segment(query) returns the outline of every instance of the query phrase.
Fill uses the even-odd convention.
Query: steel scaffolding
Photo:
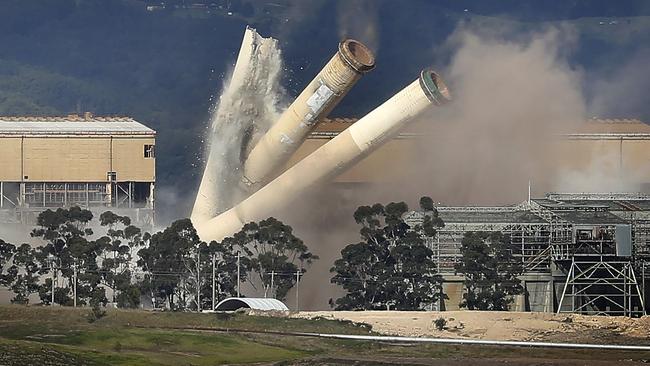
[[[645,314],[644,299],[631,262],[627,261],[576,261],[575,256],[571,262],[558,308],[557,313],[567,312],[571,313],[634,316],[641,316]]]
[[[462,240],[467,231],[501,232],[510,238],[510,249],[515,257],[523,264],[522,282],[526,288],[526,301],[545,304],[544,311],[635,316],[645,315],[645,283],[647,262],[650,257],[650,196],[636,193],[577,194],[553,193],[542,199],[532,199],[515,206],[489,207],[438,207],[438,213],[445,223],[434,236],[426,239],[426,243],[432,250],[438,265],[438,271],[451,282],[458,283],[459,279],[454,270],[454,265],[460,261]],[[420,224],[426,214],[422,212],[409,212],[404,219],[411,226]]]

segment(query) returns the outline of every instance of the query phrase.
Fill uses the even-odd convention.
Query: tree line
[[[421,310],[432,307],[436,302],[449,299],[443,290],[443,278],[437,271],[437,256],[426,241],[435,237],[437,232],[444,224],[430,197],[422,197],[418,203],[423,216],[421,224],[411,226],[404,221],[405,214],[409,211],[407,204],[402,202],[359,207],[354,214],[354,219],[361,227],[359,233],[362,241],[346,246],[341,252],[341,258],[337,259],[330,271],[335,274],[330,281],[342,287],[347,293],[338,299],[330,301],[330,305],[339,310]],[[500,232],[470,232],[465,233],[461,243],[459,261],[455,266],[455,272],[464,275],[464,292],[460,307],[472,310],[507,310],[513,301],[513,296],[522,294],[524,290],[518,277],[523,271],[521,264],[513,257],[508,236]]]
[[[95,232],[91,227],[93,216],[91,211],[77,207],[45,211],[39,214],[31,236],[42,240],[44,245],[33,247],[28,244],[16,245],[0,240],[0,285],[9,288],[14,294],[11,303],[28,304],[30,295],[38,294],[42,304],[106,306],[109,301],[121,308],[138,308],[143,297],[148,298],[153,306],[176,310],[198,310],[212,308],[213,294],[216,301],[238,294],[240,282],[246,282],[266,295],[283,299],[289,290],[317,257],[310,253],[304,242],[295,236],[291,227],[273,218],[246,224],[238,233],[219,242],[201,242],[189,218],[178,220],[162,231],[152,234],[144,232],[132,224],[130,218],[107,211],[99,216],[100,236],[96,238]]]
[[[189,219],[177,220],[164,230],[150,234],[133,225],[129,217],[107,211],[98,216],[99,229],[92,230],[93,212],[77,207],[43,211],[30,235],[43,241],[43,245],[35,247],[25,244],[17,246],[0,240],[0,284],[14,292],[11,303],[28,304],[31,294],[38,294],[42,304],[76,305],[98,307],[112,303],[121,308],[138,308],[145,297],[153,307],[174,310],[192,310],[211,309],[216,301],[241,294],[240,284],[245,283],[257,293],[283,300],[317,257],[310,252],[306,244],[295,235],[291,227],[274,218],[248,223],[238,232],[220,242],[202,242]],[[343,288],[345,294],[329,305],[339,310],[422,310],[448,298],[443,289],[443,278],[438,272],[438,257],[427,242],[445,225],[430,197],[421,197],[418,208],[423,215],[421,223],[411,226],[403,220],[410,207],[403,202],[362,206],[355,211],[354,220],[360,227],[360,241],[346,246],[330,270],[333,275],[331,282]],[[459,261],[455,265],[455,272],[463,275],[465,291],[460,306],[475,310],[508,310],[514,296],[525,292],[518,277],[524,270],[510,250],[510,238],[502,233],[467,232],[461,241]]]

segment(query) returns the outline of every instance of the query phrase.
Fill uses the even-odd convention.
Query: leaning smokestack
[[[246,122],[248,115],[259,115],[266,112],[266,106],[261,95],[269,92],[271,86],[273,69],[280,61],[280,53],[277,40],[272,38],[265,38],[260,35],[252,28],[246,27],[237,59],[230,81],[225,86],[214,115],[210,132],[207,137],[211,141],[208,156],[200,186],[196,196],[191,216],[193,223],[204,222],[214,217],[232,206],[233,192],[223,188],[230,184],[236,185],[239,180],[238,176],[233,175],[232,184],[229,176],[224,176],[224,170],[229,169],[233,170],[242,168],[239,159],[239,146],[231,146],[238,154],[231,158],[231,149],[225,149],[219,144],[223,137],[216,134],[223,134],[230,136],[237,134],[240,128],[250,127]],[[241,108],[241,104],[245,104],[247,108]],[[245,121],[237,120],[242,117]]]
[[[335,177],[371,153],[393,137],[409,121],[425,110],[432,104],[441,105],[451,100],[448,89],[440,77],[434,71],[426,70],[421,73],[420,78],[415,81],[330,141],[299,162],[276,179],[234,207],[213,219],[197,227],[203,241],[220,240],[236,232],[247,222],[269,217],[288,204],[312,185]]]
[[[254,186],[261,183],[265,183],[272,179],[275,175],[302,143],[319,120],[327,115],[347,93],[363,74],[372,69],[375,63],[374,55],[365,45],[358,41],[349,38],[339,43],[339,48],[337,52],[270,129],[259,141],[251,151],[244,164],[243,182],[248,186]]]

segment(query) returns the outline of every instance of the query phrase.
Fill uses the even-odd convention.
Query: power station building
[[[155,159],[155,131],[128,117],[96,117],[87,112],[84,116],[74,115],[63,117],[0,117],[0,222],[11,223],[33,224],[38,213],[44,210],[62,207],[78,206],[98,211],[110,210],[120,214],[130,216],[134,222],[144,227],[151,227],[154,221]]]
[[[469,231],[502,232],[510,237],[510,249],[525,270],[521,278],[525,293],[515,299],[512,310],[638,316],[647,314],[646,279],[650,276],[647,265],[650,255],[650,195],[635,193],[578,194],[556,193],[541,199],[531,199],[519,205],[488,207],[438,207],[439,213],[446,226],[426,241],[434,253],[438,268],[445,281],[444,290],[449,299],[437,304],[440,310],[456,310],[463,297],[463,277],[453,271],[461,256],[460,249],[464,234]],[[596,166],[602,177],[625,177],[640,187],[641,191],[650,193],[650,125],[634,119],[591,119],[549,141],[548,159],[558,171],[575,171]],[[423,138],[435,144],[438,137],[407,128],[396,138],[337,178],[335,182],[344,185],[382,184],[399,175],[400,164],[392,164],[390,169],[385,168],[388,162],[418,161],[411,150],[413,138]],[[353,124],[356,119],[339,118],[326,120],[317,126],[289,164],[293,164]],[[421,223],[423,213],[411,211],[406,218],[411,225]],[[445,126],[437,126],[432,130],[440,136],[445,136]]]
[[[591,119],[579,124],[562,134],[548,144],[547,160],[553,160],[556,168],[577,171],[599,165],[599,169],[610,172],[634,172],[632,179],[650,192],[650,125],[638,119]],[[400,166],[393,166],[391,174],[385,174],[387,161],[407,161],[419,158],[413,148],[413,139],[426,139],[434,145],[439,138],[446,138],[449,126],[440,124],[432,128],[422,128],[418,126],[408,126],[399,135],[337,178],[335,182],[346,183],[355,183],[384,182],[399,179]],[[334,118],[321,121],[307,139],[294,155],[288,165],[291,166],[356,122],[356,118]],[[460,147],[468,141],[457,141]]]

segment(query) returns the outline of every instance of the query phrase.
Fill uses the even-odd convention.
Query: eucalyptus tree
[[[151,235],[148,245],[138,251],[139,258],[137,264],[146,273],[141,284],[141,289],[150,294],[154,307],[160,305],[159,299],[172,309],[185,309],[192,306],[198,308],[200,289],[202,283],[200,275],[202,269],[200,256],[201,248],[205,244],[200,240],[196,231],[189,219],[182,219],[174,222],[163,231]]]
[[[40,213],[37,218],[37,227],[31,231],[31,236],[42,239],[46,245],[37,248],[34,254],[36,260],[41,267],[41,272],[49,271],[55,275],[55,286],[54,302],[64,305],[73,305],[72,291],[76,273],[78,274],[76,278],[77,297],[80,304],[89,303],[93,305],[106,304],[105,290],[100,286],[101,279],[96,257],[103,251],[99,242],[87,240],[89,236],[93,235],[93,231],[88,227],[93,217],[91,211],[77,207],[72,207],[68,209],[60,208],[55,211],[49,209]],[[39,288],[39,294],[43,303],[49,303],[51,298],[52,279],[48,278]]]
[[[520,262],[515,260],[510,249],[510,238],[500,232],[467,232],[462,240],[461,251],[461,261],[455,265],[455,271],[462,274],[466,277],[464,283],[466,291],[463,295],[463,299],[459,306],[473,310],[508,310],[514,295],[522,294],[524,290],[518,277],[523,272],[523,268]]]
[[[265,295],[281,299],[285,298],[287,293],[296,283],[300,275],[305,273],[307,269],[318,257],[311,253],[305,243],[293,233],[292,227],[274,218],[270,217],[259,222],[251,222],[244,225],[242,229],[231,237],[224,240],[227,246],[232,248],[235,253],[240,252],[240,264],[248,274],[247,279],[254,288],[261,284]]]
[[[133,268],[135,256],[135,250],[142,246],[148,237],[143,237],[141,230],[131,224],[131,219],[127,216],[122,216],[109,211],[100,214],[99,221],[101,226],[106,228],[106,235],[96,240],[102,249],[101,276],[104,284],[112,290],[112,302],[118,302],[119,307],[136,307],[139,303],[139,288],[133,284]]]
[[[425,244],[426,237],[435,235],[436,229],[444,225],[437,212],[430,197],[423,197],[419,202],[425,218],[422,224],[412,227],[402,219],[409,209],[405,202],[390,203],[385,206],[378,203],[371,206],[361,206],[354,213],[355,222],[361,226],[360,231],[361,241],[347,246],[341,251],[341,258],[337,259],[330,271],[334,274],[330,282],[340,285],[346,291],[346,295],[330,303],[338,309],[382,309],[417,310],[429,304],[434,303],[443,297],[441,276],[437,273],[433,253]]]

